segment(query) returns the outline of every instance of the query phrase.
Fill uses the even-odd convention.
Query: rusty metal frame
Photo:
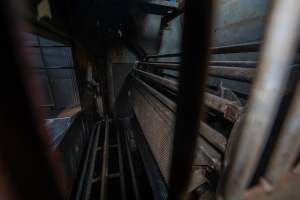
[[[149,78],[154,81],[164,86],[173,91],[178,91],[178,85],[177,81],[172,80],[165,78],[162,77],[149,72],[144,71],[139,69],[134,69],[134,71],[143,76]]]
[[[274,148],[274,151],[271,156],[266,173],[266,179],[272,183],[275,183],[283,177],[288,174],[288,173],[292,168],[293,164],[294,164],[299,153],[300,147],[300,125],[299,121],[300,117],[300,82],[298,82],[295,94],[289,109],[282,128],[279,134],[279,138],[277,139],[277,143]]]
[[[220,54],[233,53],[252,52],[256,52],[260,50],[261,45],[262,45],[260,41],[255,41],[253,42],[243,43],[231,45],[215,47],[211,48],[210,51],[213,54]],[[149,55],[145,57],[145,60],[156,58],[175,57],[179,57],[183,54],[181,53],[175,53],[171,54],[165,54]]]
[[[228,120],[233,122],[237,120],[242,110],[242,107],[241,107],[234,102],[230,101],[209,93],[205,92],[204,95],[204,102],[206,106],[224,114],[224,118]],[[162,77],[149,72],[144,71],[139,69],[134,69],[135,72],[156,82],[161,85],[162,85],[171,90],[175,92],[178,92],[178,85],[177,81],[172,80],[165,78]]]
[[[250,82],[254,79],[256,70],[253,68],[246,67],[228,66],[209,66],[208,71],[209,75],[212,76],[224,78],[226,79],[237,80],[241,81]],[[149,66],[158,68],[174,70],[178,70],[181,64],[177,63],[173,63],[153,62],[140,62],[137,64],[144,66]],[[251,61],[250,64],[252,64]]]
[[[250,182],[259,159],[269,135],[276,116],[283,93],[287,82],[291,64],[297,49],[298,39],[298,31],[300,27],[300,2],[296,0],[278,0],[273,2],[272,11],[269,20],[269,24],[267,28],[260,63],[258,67],[257,77],[254,83],[246,117],[239,130],[240,134],[237,145],[230,158],[230,161],[221,185],[221,194],[224,199],[237,200],[241,199],[245,190]]]
[[[286,199],[291,200],[295,200],[299,199],[300,194],[299,190],[300,178],[300,165],[297,165],[293,170],[283,176],[275,183],[270,187],[268,184],[264,183],[258,185],[252,188],[246,192],[243,199],[246,200],[281,200]]]

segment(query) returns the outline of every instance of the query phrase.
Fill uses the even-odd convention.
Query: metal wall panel
[[[57,42],[41,37],[28,33],[24,33],[23,35],[29,56],[33,70],[37,77],[40,87],[42,95],[42,106],[51,107],[57,109],[61,109],[61,108],[79,105],[79,98],[77,86],[76,79],[73,67],[73,63],[72,52],[70,47],[66,47],[64,44]]]
[[[64,67],[72,67],[73,65],[71,48],[69,47],[45,47],[41,49],[44,55],[45,66],[50,67],[59,67],[57,66]]]

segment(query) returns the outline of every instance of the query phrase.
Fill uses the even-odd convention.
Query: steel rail
[[[208,71],[209,75],[212,76],[220,77],[228,79],[243,81],[249,82],[253,80],[255,76],[255,71],[257,71],[253,68],[238,67],[224,66],[209,66]],[[153,62],[140,62],[137,64],[155,67],[164,68],[162,69],[178,70],[181,64],[177,63],[173,63]]]
[[[80,178],[76,193],[75,198],[75,200],[79,200],[81,199],[84,192],[84,187],[85,177],[87,173],[88,169],[88,162],[90,158],[92,151],[92,150],[95,145],[95,143],[96,139],[95,139],[99,124],[98,126],[97,122],[95,126],[94,126],[90,136],[87,149],[81,174],[80,173]]]
[[[101,181],[100,194],[100,200],[105,200],[107,197],[107,184],[109,172],[108,171],[108,167],[109,149],[109,135],[111,120],[107,118],[106,117],[105,126],[105,132],[103,148],[102,163]]]
[[[176,91],[178,90],[178,83],[176,81],[164,78],[160,76],[156,75],[152,73],[137,69],[134,69],[134,71],[148,78],[149,78],[154,81],[166,87],[171,90]]]
[[[238,44],[230,45],[215,47],[211,48],[210,50],[212,54],[218,54],[235,53],[254,52],[259,51],[261,44],[261,42],[259,41],[255,41],[253,42],[242,43]],[[146,56],[146,59],[158,58],[175,57],[179,57],[183,54],[181,53],[174,53],[170,54],[162,54],[150,55]]]
[[[92,152],[92,156],[89,167],[88,171],[88,175],[86,183],[87,183],[87,185],[84,196],[84,199],[90,199],[91,192],[92,186],[93,175],[95,166],[97,147],[99,139],[101,128],[101,124],[96,127],[96,129],[95,142],[93,143]]]
[[[206,106],[218,111],[224,114],[224,117],[230,121],[234,122],[237,119],[242,108],[236,105],[235,104],[235,103],[212,94],[205,92],[204,98],[204,102]],[[179,86],[178,85],[177,81],[167,79],[157,75],[137,69],[134,70],[134,71],[152,80],[157,83],[162,85],[171,90],[175,92],[178,92],[177,87]]]

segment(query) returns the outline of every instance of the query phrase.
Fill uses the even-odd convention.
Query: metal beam
[[[257,71],[253,68],[236,67],[220,66],[209,66],[208,71],[209,75],[211,76],[220,77],[228,79],[249,82],[253,80],[255,76],[255,71]],[[178,70],[181,64],[177,63],[173,63],[153,62],[139,62],[138,64],[146,66],[156,67],[166,69],[174,70]]]
[[[224,46],[214,47],[210,49],[210,50],[212,54],[220,54],[235,53],[254,52],[255,52],[259,51],[261,44],[261,42],[260,41],[257,41],[253,42],[243,43],[237,44]],[[183,54],[181,53],[175,53],[171,54],[164,54],[150,55],[146,56],[146,59],[158,58],[173,57],[179,57]]]
[[[256,70],[252,68],[233,67],[214,66],[210,66],[208,72],[210,76],[220,77],[233,80],[237,80],[241,81],[250,82],[254,79]]]
[[[209,54],[208,50],[210,45],[213,10],[213,1],[207,0],[200,1],[194,0],[186,0],[182,46],[182,66],[180,69],[180,76],[178,93],[177,98],[176,120],[174,133],[172,157],[169,184],[169,199],[175,200],[186,199],[191,194],[188,194],[188,187],[191,175],[197,136],[198,134],[199,122],[201,117],[203,106],[202,106],[204,94],[206,79]]]
[[[161,77],[152,73],[147,72],[142,70],[136,69],[134,69],[134,71],[141,75],[150,79],[166,87],[171,90],[176,91],[178,90],[178,83],[175,81]]]
[[[259,51],[261,44],[261,42],[260,41],[257,41],[253,42],[243,43],[237,44],[224,46],[216,47],[212,48],[211,51],[212,54],[218,54],[235,53],[253,52],[255,52]]]

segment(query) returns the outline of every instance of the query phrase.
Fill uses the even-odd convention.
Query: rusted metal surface
[[[131,120],[132,127],[134,127],[134,131],[133,131],[137,146],[143,162],[145,166],[146,173],[149,180],[149,182],[153,192],[153,199],[156,200],[166,200],[168,192],[166,184],[161,175],[161,173],[156,161],[153,156],[153,155],[145,138],[142,129],[138,124],[138,123],[135,118]]]
[[[235,80],[246,81],[248,82],[252,81],[255,75],[255,69],[247,67],[248,68],[243,67],[239,67],[219,66],[209,66],[208,71],[209,75],[219,77],[223,77],[227,79],[231,79]],[[173,63],[153,62],[139,62],[140,65],[148,66],[157,67],[165,69],[178,70],[181,64],[177,63]],[[253,63],[251,62],[247,63],[243,63],[244,65],[248,65]],[[230,63],[228,64],[234,65],[234,63]],[[240,65],[242,64],[240,63],[235,63]]]
[[[178,83],[175,81],[161,77],[152,73],[146,72],[142,70],[136,69],[133,71],[137,72],[142,75],[168,88],[174,91],[177,91],[178,87]]]
[[[289,108],[288,113],[286,117],[278,139],[277,138],[277,143],[274,148],[274,151],[271,156],[270,162],[267,169],[266,177],[271,183],[275,183],[290,171],[292,167],[295,162],[300,150],[300,125],[299,121],[300,117],[300,82],[298,82],[296,90],[295,95]]]
[[[219,150],[222,152],[225,152],[226,143],[226,139],[222,134],[210,127],[205,123],[204,122],[200,122],[200,125],[199,134],[203,137],[213,145]],[[136,81],[146,89],[160,101],[166,106],[173,112],[175,113],[176,111],[176,103],[171,100],[150,86],[148,84],[137,78],[135,78]]]
[[[219,77],[223,77],[227,79],[237,80],[241,81],[245,81],[249,82],[253,80],[254,79],[256,70],[254,69],[249,68],[233,67],[212,66],[211,66],[210,66],[208,71],[209,75]]]
[[[134,77],[133,77],[136,81],[146,89],[153,95],[158,99],[171,110],[171,111],[176,112],[176,103],[165,96],[159,92],[143,81],[138,78]]]
[[[252,91],[253,91],[249,103],[248,112],[245,118],[243,125],[240,129],[240,135],[235,152],[230,159],[230,162],[224,178],[224,186],[222,193],[224,199],[237,200],[241,199],[244,191],[251,179],[270,132],[277,113],[282,95],[287,82],[291,64],[297,48],[298,40],[298,31],[300,27],[300,15],[299,11],[300,7],[300,2],[296,0],[279,0],[274,2],[267,30],[257,75]]]
[[[300,184],[300,166],[298,165],[294,170],[279,179],[278,180],[274,185],[267,185],[261,184],[252,188],[248,191],[245,194],[243,199],[246,200],[282,200],[286,199],[291,200],[298,200],[300,196],[299,186]]]
[[[211,168],[213,168],[217,170],[221,170],[221,165],[222,167],[221,161],[222,163],[222,157],[221,153],[217,151],[206,141],[201,137],[201,134],[198,134],[196,144],[196,148],[194,156],[194,160],[193,165],[198,166],[206,165],[207,166]],[[203,160],[204,158],[205,162],[203,164]]]
[[[81,111],[81,109],[82,111],[81,106],[75,106],[77,107],[67,108],[65,109],[60,113],[58,115],[59,118],[66,117],[71,117],[75,115]]]
[[[149,145],[154,157],[157,162],[166,183],[168,183],[169,177],[170,163],[171,159],[173,134],[172,134],[174,123],[174,113],[171,111],[150,94],[145,89],[140,87],[136,87],[131,89],[131,102],[136,115],[140,125],[144,133],[146,139]]]
[[[214,129],[210,127],[210,126],[203,122],[200,122],[200,127],[199,134],[203,137],[219,150],[222,152],[225,152],[225,150],[227,142],[225,137],[220,133]]]
[[[204,102],[206,106],[216,110],[224,114],[224,118],[225,118],[231,121],[235,121],[237,119],[242,108],[235,104],[236,103],[208,93],[204,93]],[[175,81],[161,77],[152,73],[146,72],[141,70],[135,69],[135,71],[144,76],[172,90],[177,92],[178,83]]]
[[[174,123],[174,114],[176,110],[176,104],[172,101],[140,79],[133,77],[138,84],[132,87],[131,93],[131,97],[133,108],[141,125],[150,147],[154,146],[154,150],[151,149],[154,154],[160,156],[161,149],[165,149],[170,144],[162,139],[161,134],[165,134],[164,129],[172,130],[172,127],[164,123],[159,123],[163,119],[168,120],[170,124]],[[202,122],[200,125],[200,129],[197,136],[197,143],[194,157],[192,181],[188,187],[188,191],[191,192],[197,187],[207,180],[205,177],[207,170],[211,169],[216,170],[220,170],[222,165],[222,148],[224,151],[226,141],[225,137]],[[145,101],[138,103],[139,99],[143,99]],[[159,166],[162,166],[161,160],[158,161]],[[139,91],[142,93],[137,95],[135,91]],[[148,140],[149,136],[154,138],[152,140]],[[148,112],[153,109],[155,113]],[[171,113],[168,115],[163,113]],[[194,173],[196,169],[198,173]],[[150,130],[152,133],[148,134]],[[155,156],[156,160],[157,156]]]
[[[235,102],[230,101],[217,96],[207,93],[205,95],[205,105],[220,112],[224,114],[224,118],[229,120],[233,122],[238,118],[240,113],[242,109],[241,107],[236,105]]]

